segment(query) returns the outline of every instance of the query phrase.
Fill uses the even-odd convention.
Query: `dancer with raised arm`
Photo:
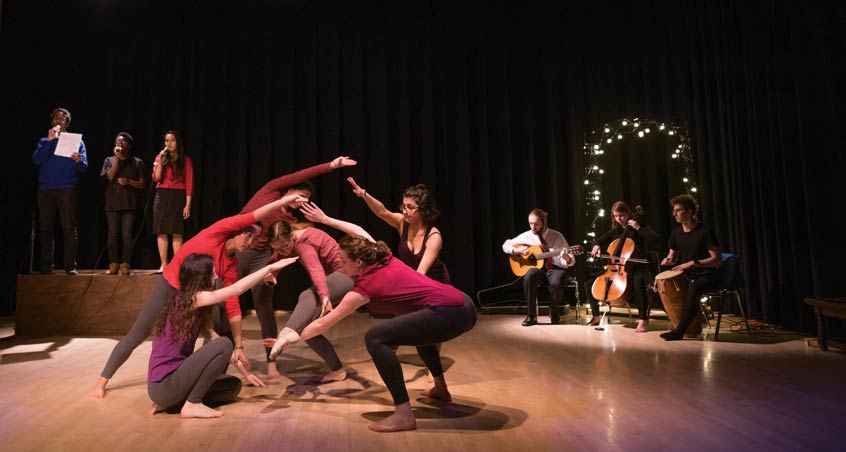
[[[418,184],[407,188],[403,193],[399,212],[393,212],[387,209],[384,204],[358,185],[353,178],[349,176],[348,181],[352,186],[354,194],[363,199],[372,212],[396,230],[401,238],[398,247],[398,256],[402,262],[421,273],[437,281],[448,284],[450,283],[449,273],[446,266],[439,258],[443,243],[441,234],[438,228],[433,225],[434,221],[440,216],[440,211],[437,206],[434,197],[425,184]]]
[[[284,259],[267,266],[245,277],[230,286],[217,290],[213,290],[217,278],[212,255],[194,253],[186,256],[180,267],[179,276],[180,288],[168,301],[157,319],[149,364],[148,383],[148,393],[153,403],[150,413],[154,414],[169,407],[182,403],[181,418],[215,418],[223,416],[223,412],[213,409],[205,404],[222,404],[234,401],[241,388],[241,380],[225,373],[233,350],[232,344],[227,338],[217,336],[212,327],[212,313],[214,305],[241,294],[272,271],[277,271],[292,263],[296,258]],[[248,381],[258,386],[265,386],[260,380],[248,372],[240,361],[238,367]],[[200,334],[211,340],[194,353],[196,340]]]
[[[276,178],[266,183],[245,205],[240,213],[246,213],[289,194],[298,194],[304,198],[312,198],[314,189],[309,179],[346,166],[355,166],[358,162],[346,156],[339,156],[331,161]],[[252,299],[261,328],[262,337],[274,337],[279,333],[273,307],[274,284],[259,283],[251,289]],[[245,251],[237,253],[239,275],[244,276],[266,265],[271,260],[272,244],[265,234],[256,237],[251,247]],[[289,210],[285,209],[274,212],[261,220],[262,231],[269,231],[271,225],[278,222],[296,223],[297,219]],[[270,381],[280,377],[275,361],[267,358],[267,376]],[[266,356],[269,357],[270,349],[266,348]],[[292,208],[298,207],[292,204]]]
[[[202,231],[182,246],[156,283],[144,304],[130,331],[119,342],[113,350],[98,380],[93,398],[104,398],[107,384],[117,370],[129,357],[134,350],[149,334],[157,316],[167,302],[181,287],[178,277],[180,265],[187,255],[194,253],[212,255],[215,261],[215,268],[223,280],[223,285],[228,286],[237,281],[237,260],[235,256],[236,251],[243,251],[249,248],[255,236],[261,233],[259,221],[275,211],[292,204],[308,201],[297,194],[290,194],[272,203],[263,206],[252,212],[222,219]],[[249,361],[244,353],[240,325],[241,314],[238,297],[234,296],[226,300],[226,313],[228,317],[235,348],[232,358],[233,365],[239,361],[249,369]]]
[[[345,295],[338,306],[307,326],[300,335],[286,329],[275,339],[267,338],[264,345],[273,345],[272,357],[277,355],[290,344],[301,340],[308,340],[322,334],[338,322],[365,305],[373,312],[397,314],[394,318],[381,322],[366,332],[365,341],[368,350],[393,399],[396,410],[391,416],[368,426],[372,431],[389,432],[415,429],[416,425],[403,375],[401,364],[393,348],[400,345],[414,346],[434,378],[434,386],[422,395],[445,401],[452,401],[446,382],[437,344],[453,339],[472,329],[476,321],[475,307],[470,297],[450,285],[440,283],[419,273],[393,257],[387,245],[383,241],[375,242],[369,234],[357,225],[328,217],[315,204],[304,204],[301,209],[309,220],[327,225],[348,234],[339,241],[342,269],[349,277],[356,277],[354,289]]]

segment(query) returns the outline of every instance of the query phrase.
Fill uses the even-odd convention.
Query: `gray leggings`
[[[177,369],[169,374],[161,382],[148,382],[148,393],[152,401],[161,408],[166,408],[180,403],[186,400],[192,403],[203,403],[211,405],[217,405],[234,401],[241,389],[242,384],[239,378],[224,373],[229,365],[229,359],[233,351],[233,343],[223,336],[211,341],[189,356]]]
[[[310,323],[320,316],[322,309],[322,304],[317,294],[316,288],[313,286],[300,293],[297,304],[286,326],[300,333]],[[326,280],[330,295],[332,306],[336,307],[347,293],[353,289],[354,281],[347,275],[338,270],[326,276]],[[343,368],[333,346],[322,334],[305,341],[327,364],[332,372]]]
[[[154,285],[133,325],[127,335],[122,338],[114,348],[100,376],[110,379],[121,365],[128,359],[131,354],[149,335],[154,325],[156,318],[167,302],[176,294],[176,290],[161,275]]]
[[[274,287],[265,285],[262,281],[251,288],[251,292],[254,306],[260,325],[262,338],[275,338],[278,334],[278,330],[274,313],[273,303]],[[266,266],[271,257],[271,250],[263,250],[248,249],[247,251],[236,253],[238,261],[239,278],[242,278]],[[271,348],[266,346],[265,351],[268,358]]]

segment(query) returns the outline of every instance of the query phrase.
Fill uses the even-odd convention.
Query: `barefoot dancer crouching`
[[[369,425],[370,429],[379,432],[388,432],[416,429],[416,423],[403,377],[401,364],[392,347],[402,345],[414,346],[434,378],[434,387],[422,393],[426,396],[446,401],[452,400],[444,378],[444,373],[436,344],[448,341],[472,329],[476,320],[476,310],[470,297],[453,287],[433,280],[417,272],[394,257],[384,242],[374,242],[371,236],[357,225],[328,217],[315,204],[304,204],[301,209],[308,220],[324,224],[350,234],[339,241],[343,272],[352,277],[357,276],[354,288],[346,294],[338,306],[307,326],[299,336],[290,330],[283,330],[277,339],[265,339],[265,345],[273,345],[271,356],[276,356],[288,345],[301,339],[307,340],[322,334],[339,321],[365,304],[373,312],[398,314],[393,318],[382,322],[368,330],[365,335],[366,346],[393,399],[396,411],[384,420]]]
[[[203,230],[184,244],[168,264],[163,274],[159,276],[129,332],[114,347],[98,380],[92,398],[99,399],[105,396],[107,383],[133,352],[149,334],[158,315],[172,295],[180,289],[178,273],[185,257],[194,253],[212,255],[215,260],[215,266],[226,287],[238,281],[236,252],[248,250],[255,236],[261,233],[261,227],[256,223],[275,211],[293,204],[298,204],[308,200],[293,192],[273,202],[262,206],[251,212],[222,219]],[[250,370],[249,362],[244,352],[241,331],[241,314],[238,297],[231,297],[226,303],[226,314],[229,319],[229,326],[235,346],[230,363],[236,366],[239,361]],[[228,328],[224,321],[221,326],[224,331]]]
[[[153,403],[151,414],[183,402],[181,418],[214,418],[223,416],[222,412],[212,409],[203,403],[220,404],[234,401],[241,388],[241,380],[225,373],[234,346],[227,338],[217,336],[212,327],[212,306],[246,291],[272,271],[277,271],[294,262],[296,258],[284,259],[267,266],[241,279],[232,285],[213,291],[217,277],[212,256],[205,254],[190,254],[183,260],[179,273],[180,289],[170,297],[156,321],[148,374],[148,393]],[[265,386],[260,380],[246,370],[238,360],[239,369],[250,383],[259,386]],[[194,352],[195,343],[200,334],[212,340]]]

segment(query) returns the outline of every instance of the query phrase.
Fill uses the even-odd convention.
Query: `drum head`
[[[674,278],[683,274],[683,272],[681,271],[668,270],[663,272],[662,272],[655,276],[655,280],[665,280]]]

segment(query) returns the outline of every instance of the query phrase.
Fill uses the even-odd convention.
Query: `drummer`
[[[661,262],[662,266],[674,265],[672,270],[683,272],[682,276],[691,282],[687,293],[679,322],[675,329],[661,334],[662,339],[670,341],[683,339],[684,333],[699,313],[699,300],[702,294],[714,288],[717,284],[715,269],[722,264],[721,249],[716,236],[712,229],[698,222],[696,203],[692,196],[685,194],[674,197],[670,200],[674,219],[680,224],[671,232],[668,242],[669,253]]]
[[[614,240],[622,238],[631,238],[636,246],[630,258],[645,259],[647,250],[656,250],[658,238],[656,233],[647,225],[633,218],[632,211],[627,203],[619,201],[612,205],[611,229],[595,240],[591,253],[594,256],[599,256],[604,248],[608,248]],[[630,262],[626,264],[627,280],[627,293],[633,293],[638,310],[639,318],[635,332],[641,333],[648,331],[649,313],[649,299],[647,293],[647,287],[651,282],[653,278],[647,264]],[[591,278],[586,284],[586,288],[593,316],[587,325],[592,326],[599,325],[601,318],[598,302],[592,295],[591,286],[595,283],[595,278]],[[640,206],[636,206],[637,215],[640,219],[644,214]],[[607,249],[608,254],[614,253],[614,249]]]

